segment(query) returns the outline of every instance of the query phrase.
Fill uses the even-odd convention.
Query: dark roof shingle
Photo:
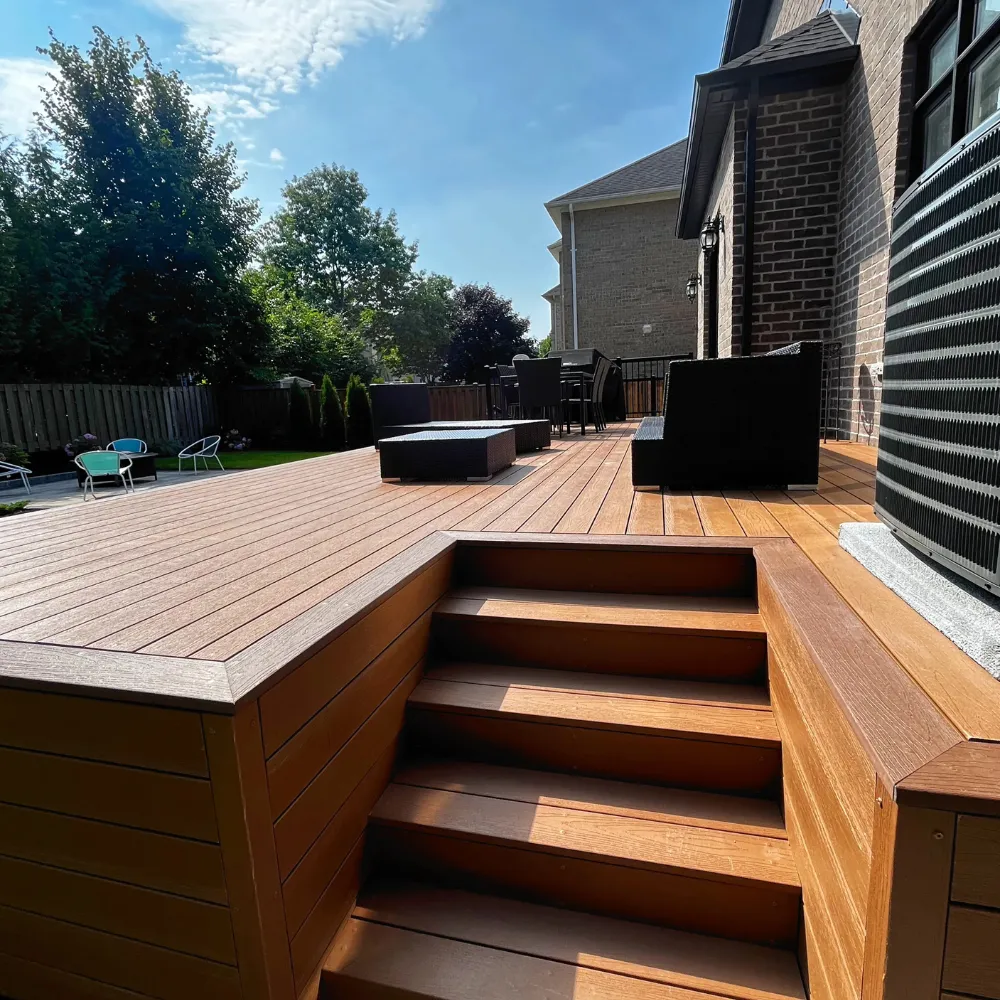
[[[607,197],[611,198],[632,193],[677,188],[681,185],[687,149],[687,137],[589,183],[568,192],[550,201],[550,205],[576,200]]]
[[[860,20],[856,15],[849,13],[837,13],[826,11],[795,29],[759,46],[728,62],[722,68],[727,70],[742,67],[757,66],[764,67],[769,63],[829,52],[838,48],[851,49],[856,43]]]

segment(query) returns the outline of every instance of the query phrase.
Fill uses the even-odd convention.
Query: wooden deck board
[[[0,523],[0,640],[213,660],[229,659],[440,530],[581,533],[625,535],[791,536],[888,648],[967,736],[1000,740],[1000,702],[983,672],[841,551],[835,539],[841,523],[853,520],[873,521],[875,449],[857,443],[831,442],[821,446],[820,478],[817,490],[783,493],[634,491],[631,481],[630,441],[636,422],[612,425],[605,433],[557,437],[549,450],[520,456],[514,466],[488,483],[382,483],[375,451],[367,449],[208,480],[193,480],[174,488],[39,513]],[[76,544],[84,536],[105,539],[99,550]]]

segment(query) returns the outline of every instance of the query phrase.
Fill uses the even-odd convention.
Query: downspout
[[[743,280],[742,306],[741,355],[746,356],[750,355],[752,347],[753,309],[753,290],[754,224],[756,201],[756,163],[759,98],[759,81],[756,77],[751,80],[748,101],[748,113],[745,142],[744,185],[745,198],[744,215]]]
[[[573,350],[579,349],[578,305],[577,290],[577,254],[575,220],[574,205],[570,202],[569,211],[571,226],[571,265],[573,312]]]

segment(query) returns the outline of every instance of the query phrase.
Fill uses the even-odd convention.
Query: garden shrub
[[[88,432],[75,438],[70,442],[65,445],[63,450],[68,458],[72,459],[83,453],[96,450],[100,450],[101,446],[97,438],[94,434]]]
[[[4,442],[0,441],[0,462],[4,462],[25,467],[30,467],[30,456],[26,452],[10,442]]]
[[[339,393],[329,375],[324,375],[321,386],[320,395],[320,446],[322,450],[333,451],[344,449],[346,442],[346,428],[344,412]]]
[[[161,457],[176,457],[185,445],[180,441],[176,439],[169,439],[162,441],[154,441],[149,445],[149,450]]]
[[[9,516],[21,513],[26,509],[30,501],[26,500],[22,500],[12,502],[0,503],[0,517]]]
[[[292,449],[311,450],[315,448],[317,441],[316,425],[311,401],[309,396],[301,385],[293,383],[290,390],[289,413],[289,444]]]
[[[370,397],[367,388],[358,375],[352,375],[347,383],[346,406],[347,439],[349,448],[360,448],[373,444],[373,430]]]

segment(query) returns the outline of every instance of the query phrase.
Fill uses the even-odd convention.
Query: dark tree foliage
[[[346,395],[346,408],[347,440],[349,448],[360,448],[373,444],[373,427],[369,391],[358,375],[352,375],[347,384]]]
[[[446,375],[452,381],[481,382],[485,379],[485,367],[499,363],[510,364],[515,354],[524,354],[530,357],[536,356],[537,346],[528,336],[530,321],[516,314],[511,300],[498,295],[492,287],[467,284],[456,289],[454,300],[454,334],[449,348]]]
[[[253,228],[260,214],[256,202],[236,195],[242,182],[233,145],[218,147],[206,113],[193,107],[189,89],[174,72],[166,73],[155,63],[141,38],[134,47],[97,29],[87,53],[54,39],[45,51],[55,64],[38,119],[38,131],[22,151],[6,150],[0,172],[0,362],[4,379],[166,382],[183,373],[224,381],[245,377],[268,337],[261,311],[241,277],[254,246]]]
[[[344,449],[346,441],[346,429],[344,413],[339,393],[329,375],[325,375],[321,384],[320,397],[320,446],[322,450],[333,451]]]
[[[302,386],[297,383],[293,383],[290,390],[289,405],[289,439],[288,444],[293,448],[301,450],[313,450],[318,442],[317,428],[311,397]]]

